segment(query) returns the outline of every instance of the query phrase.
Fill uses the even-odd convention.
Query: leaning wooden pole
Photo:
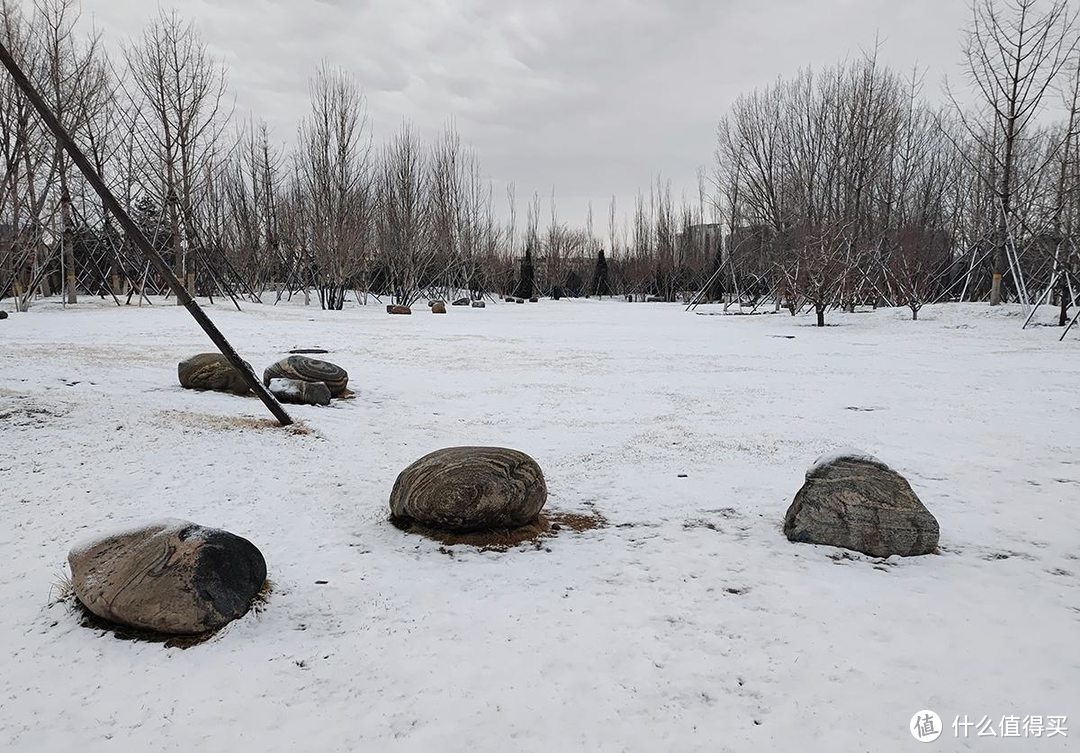
[[[4,44],[0,41],[0,59],[18,87],[24,93],[46,125],[97,193],[105,206],[115,217],[127,236],[141,252],[146,259],[168,283],[178,299],[230,363],[238,370],[247,384],[282,425],[293,424],[291,417],[256,376],[206,314],[192,298],[136,224],[128,215],[96,171],[20,68]]]

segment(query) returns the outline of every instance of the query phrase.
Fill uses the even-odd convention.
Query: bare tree
[[[427,273],[436,243],[443,250],[454,241],[452,217],[441,217],[438,231],[433,231],[429,225],[429,212],[445,208],[428,199],[427,172],[423,150],[409,125],[404,125],[383,153],[378,186],[378,234],[382,263],[387,272],[391,291],[397,304],[409,305],[420,297],[423,278]],[[442,180],[453,180],[441,175]]]
[[[990,303],[997,306],[1002,300],[1002,282],[1015,241],[1012,233],[1019,223],[1015,198],[1019,188],[1016,164],[1018,151],[1040,113],[1044,98],[1075,51],[1077,42],[1074,30],[1076,15],[1067,0],[972,0],[970,25],[966,30],[963,50],[966,75],[986,107],[988,121],[974,118],[956,104],[966,131],[991,158],[990,168],[980,176],[990,185],[997,203]]]
[[[308,251],[315,267],[321,307],[332,310],[343,309],[347,288],[364,266],[372,227],[372,192],[371,145],[364,99],[354,77],[341,70],[323,64],[310,83],[311,111],[300,127],[295,158],[299,209],[300,243]]]
[[[176,12],[162,12],[145,28],[141,40],[125,50],[129,73],[135,86],[137,99],[134,107],[140,127],[135,130],[145,168],[151,178],[141,188],[165,208],[175,273],[184,281],[190,294],[195,294],[195,260],[200,242],[197,230],[199,206],[208,165],[214,162],[231,113],[225,109],[227,78],[223,65],[212,58],[193,24],[184,22]]]

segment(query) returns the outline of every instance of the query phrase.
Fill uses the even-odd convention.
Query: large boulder
[[[546,501],[547,490],[543,474],[535,460],[520,451],[495,447],[453,447],[432,452],[407,467],[397,478],[390,496],[391,517],[396,523],[407,525],[414,523],[437,530],[463,532],[516,528],[534,522]]]
[[[299,355],[292,355],[268,367],[264,372],[263,379],[264,385],[269,386],[271,381],[278,378],[312,382],[318,382],[325,383],[333,397],[337,397],[345,391],[348,385],[348,373],[342,368],[329,362]]]
[[[260,551],[249,541],[226,531],[203,527],[186,521],[169,520],[120,532],[73,547],[68,556],[75,596],[91,612],[109,622],[167,634],[199,634],[217,629],[246,613],[266,581],[266,563]]]
[[[411,308],[408,306],[390,304],[386,306],[387,313],[397,315],[411,315]]]
[[[0,310],[0,320],[2,320],[7,319],[9,315],[8,315],[7,311],[3,310]]]
[[[430,306],[431,313],[436,314],[447,314],[446,304],[442,302],[435,302]]]
[[[268,385],[270,392],[282,403],[310,405],[329,405],[332,397],[329,387],[323,382],[313,382],[294,379],[278,378],[272,378]]]
[[[221,353],[202,353],[182,361],[178,365],[178,378],[182,387],[189,389],[221,391],[242,395],[246,394],[251,390],[241,374]]]
[[[924,555],[936,550],[939,538],[939,523],[917,497],[908,482],[899,474],[877,459],[854,451],[844,451],[818,460],[806,474],[806,479],[785,516],[784,533],[793,542],[824,544],[860,552],[876,557]]]

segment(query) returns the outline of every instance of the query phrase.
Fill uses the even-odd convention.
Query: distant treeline
[[[673,200],[670,185],[659,180],[639,195],[628,221],[620,221],[612,198],[602,232],[595,231],[591,208],[585,228],[568,226],[534,194],[519,222],[513,184],[498,196],[475,155],[452,129],[427,143],[406,123],[385,144],[373,142],[360,82],[343,69],[324,65],[310,79],[310,104],[287,151],[260,121],[238,122],[231,112],[227,71],[208,51],[192,23],[164,10],[112,60],[97,35],[83,33],[77,0],[38,0],[31,9],[3,0],[0,37],[192,294],[265,300],[301,294],[332,310],[375,296],[406,304],[427,295],[618,295],[665,300],[721,301],[818,311],[861,304],[910,306],[913,315],[931,300],[1054,300],[1064,320],[1080,286],[1076,228],[1080,198],[1077,141],[1080,83],[1075,14],[1066,0],[976,0],[960,48],[968,79],[944,109],[926,104],[920,71],[901,75],[878,63],[877,51],[823,70],[806,69],[740,97],[719,122],[713,167],[701,170],[695,200]],[[0,294],[27,308],[35,296],[62,292],[71,303],[81,294],[112,296],[118,301],[166,290],[5,75],[0,83]]]

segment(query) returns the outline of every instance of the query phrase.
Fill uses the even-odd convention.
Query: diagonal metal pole
[[[46,125],[97,193],[106,207],[115,217],[127,235],[159,274],[164,277],[179,300],[234,368],[238,370],[245,382],[283,426],[294,423],[290,416],[256,376],[206,314],[192,298],[172,271],[113,195],[95,169],[60,123],[45,101],[30,82],[4,44],[0,41],[0,59],[16,84],[28,99]]]

